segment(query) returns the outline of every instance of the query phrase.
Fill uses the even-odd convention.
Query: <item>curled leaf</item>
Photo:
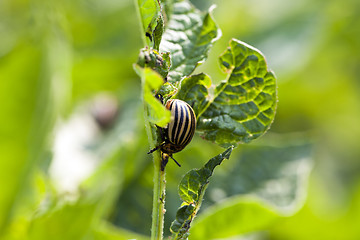
[[[140,16],[141,21],[143,30],[146,36],[146,41],[148,42],[148,46],[158,50],[164,29],[164,24],[163,17],[161,13],[161,7],[160,3],[156,0],[137,0]]]
[[[227,80],[222,82],[215,88],[214,99],[206,110],[199,116],[198,126],[197,130],[201,132],[204,138],[225,147],[242,143],[247,143],[263,135],[269,128],[274,119],[277,100],[276,85],[276,81],[274,73],[268,69],[267,64],[264,57],[260,51],[238,40],[234,39],[230,43],[230,47],[220,57],[220,63],[223,70],[229,74]]]
[[[175,221],[173,221],[170,229],[173,234],[172,239],[186,239],[192,221],[200,208],[203,197],[207,186],[209,182],[209,178],[211,177],[216,166],[220,165],[224,159],[229,159],[231,153],[234,147],[230,147],[222,153],[209,160],[202,169],[194,169],[188,172],[183,178],[180,183],[179,188],[179,194],[182,200],[184,201],[182,205],[178,210]]]

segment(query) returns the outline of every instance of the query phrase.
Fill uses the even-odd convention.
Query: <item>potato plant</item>
[[[204,13],[197,9],[188,1],[172,1],[138,0],[137,2],[145,48],[140,51],[138,62],[133,66],[141,78],[145,121],[150,147],[154,148],[163,144],[164,138],[159,131],[167,130],[166,126],[171,121],[170,112],[164,106],[161,100],[173,98],[183,100],[193,107],[197,121],[196,131],[203,139],[226,148],[224,152],[210,159],[202,168],[191,170],[184,176],[179,185],[179,194],[183,202],[177,212],[176,217],[171,226],[172,239],[187,239],[192,222],[200,208],[209,180],[216,166],[220,165],[224,159],[229,159],[233,148],[242,143],[249,143],[261,136],[268,130],[275,117],[277,98],[276,79],[274,73],[269,69],[262,53],[255,48],[237,39],[232,39],[224,52],[219,58],[220,67],[227,75],[226,79],[214,85],[210,77],[205,73],[194,73],[196,67],[207,59],[208,52],[212,46],[221,36],[221,31],[211,15],[213,7]],[[163,151],[153,152],[154,160],[154,191],[152,221],[152,239],[162,239],[165,208],[165,168],[161,167],[169,161]]]

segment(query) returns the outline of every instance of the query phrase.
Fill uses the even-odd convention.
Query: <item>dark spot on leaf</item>
[[[146,38],[147,36],[150,40],[151,41],[152,41],[152,37],[150,33],[146,32],[145,36],[146,34]]]

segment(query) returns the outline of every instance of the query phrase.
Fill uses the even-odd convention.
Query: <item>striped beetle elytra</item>
[[[166,102],[165,107],[171,111],[171,119],[167,126],[167,127],[161,129],[161,132],[163,143],[148,152],[151,153],[159,149],[164,153],[173,159],[178,166],[180,165],[172,156],[173,153],[176,153],[182,150],[189,144],[193,137],[195,132],[196,126],[196,116],[191,106],[187,103],[181,100],[177,99],[171,99]],[[167,159],[165,163],[167,163]]]

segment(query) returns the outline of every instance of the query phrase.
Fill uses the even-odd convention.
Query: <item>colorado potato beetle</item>
[[[166,128],[161,128],[161,135],[163,141],[164,142],[147,153],[151,153],[159,149],[164,153],[173,159],[178,166],[180,165],[172,156],[173,153],[176,153],[182,150],[189,144],[193,137],[195,132],[196,126],[196,117],[194,111],[190,105],[184,101],[177,99],[171,99],[166,102],[165,107],[171,111],[171,119]],[[166,164],[167,160],[166,161],[164,164]]]

